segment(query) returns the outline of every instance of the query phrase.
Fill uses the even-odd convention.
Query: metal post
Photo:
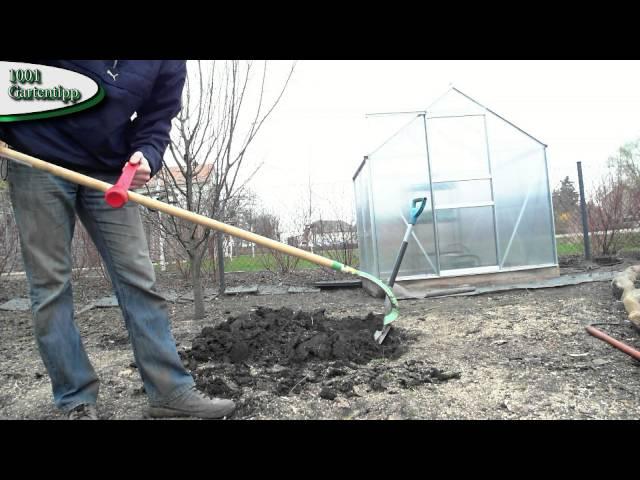
[[[223,295],[225,291],[225,277],[224,266],[225,266],[223,246],[223,232],[216,232],[216,244],[218,267],[219,287],[219,291],[220,295]]]
[[[492,210],[493,216],[494,236],[496,257],[496,264],[500,266],[502,263],[500,257],[500,249],[499,234],[497,224],[497,216],[493,173],[488,135],[487,122],[486,114],[483,114],[483,119],[485,138],[487,157],[487,163],[490,179],[491,199],[493,202]]]
[[[584,191],[584,187],[582,169],[581,162],[578,160],[577,165],[579,186],[580,196],[580,205],[582,218],[583,234],[584,241],[585,259],[588,260],[592,260],[589,233],[588,220],[586,202]]]
[[[375,172],[375,169],[373,165],[373,160],[369,156],[365,156],[363,162],[366,169],[367,167],[368,193],[370,212],[372,238],[373,260],[372,268],[373,272],[368,272],[374,274],[378,277],[380,277],[380,256],[381,252],[378,248],[378,236],[375,212],[375,205],[373,187],[373,176]]]
[[[554,263],[558,266],[558,260],[557,241],[555,223],[555,217],[553,203],[553,196],[550,184],[549,177],[549,169],[547,156],[546,151],[547,147],[543,145],[543,149],[545,164],[545,175],[546,185],[548,197],[548,201],[550,217],[551,231],[551,243],[553,247]]]
[[[426,112],[422,116],[424,129],[427,160],[427,165],[429,185],[429,191],[431,203],[431,208],[433,223],[434,243],[436,259],[436,264],[437,268],[436,275],[440,276],[441,269],[440,258],[439,241],[437,223],[435,204],[435,198],[433,192],[433,183],[431,167],[431,157],[429,151],[428,126],[427,125]]]

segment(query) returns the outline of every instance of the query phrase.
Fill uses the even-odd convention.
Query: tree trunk
[[[201,275],[201,268],[203,257],[202,251],[190,251],[188,252],[191,263],[191,275],[194,298],[194,319],[201,319],[205,316]]]
[[[223,241],[223,236],[222,232],[218,232],[215,234],[216,238],[216,246],[218,267],[219,283],[219,294],[223,296],[226,288],[225,283],[224,260]]]

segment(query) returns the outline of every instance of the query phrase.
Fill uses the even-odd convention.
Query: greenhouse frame
[[[532,278],[546,278],[559,275],[552,205],[545,144],[453,87],[424,111],[394,113],[404,124],[362,161],[353,177],[355,193],[360,269],[385,280],[389,278],[409,222],[413,199],[426,198],[426,206],[409,236],[409,242],[396,281],[423,286],[511,282]]]

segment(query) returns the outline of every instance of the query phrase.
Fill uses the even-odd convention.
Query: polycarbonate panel
[[[412,113],[403,113],[383,115],[367,115],[365,124],[366,126],[364,133],[364,148],[363,152],[374,152],[392,136],[408,124],[414,121],[419,112]]]
[[[550,204],[544,146],[496,116],[489,114],[487,118],[487,130],[492,168],[498,239],[499,263],[502,268],[535,265],[555,264],[553,228]]]
[[[443,182],[433,183],[434,207],[439,208],[445,205],[452,206],[459,204],[486,202],[492,202],[492,197],[491,184],[490,180],[475,180],[473,181]]]
[[[427,109],[427,118],[431,117],[442,116],[483,115],[487,110],[480,105],[463,95],[454,89],[451,89],[430,105]]]
[[[372,229],[369,181],[370,183],[369,162],[366,160],[354,181],[355,194],[356,198],[356,215],[358,239],[359,251],[359,268],[367,273],[375,272],[377,269],[375,265],[375,250],[374,235]]]
[[[423,116],[417,116],[414,120],[403,128],[376,151],[368,156],[371,164],[373,207],[377,244],[378,276],[384,280],[389,278],[405,233],[412,200],[421,197],[430,197],[430,188]],[[432,275],[437,274],[431,205],[430,201],[415,227],[399,271],[398,278],[409,275]]]
[[[487,151],[487,144],[484,123],[484,116],[469,116],[471,117],[427,118],[427,129],[429,152],[429,157],[431,161],[431,174],[434,182],[484,177],[489,176],[490,172]]]
[[[447,270],[493,266],[497,265],[495,237],[493,222],[493,207],[478,207],[438,210],[436,211],[440,256],[440,270]]]

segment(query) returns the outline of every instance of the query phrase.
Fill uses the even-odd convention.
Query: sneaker
[[[87,404],[82,404],[77,406],[71,410],[67,412],[67,418],[70,420],[97,420],[99,419],[95,405]]]
[[[208,419],[216,419],[223,418],[231,414],[235,409],[235,403],[231,400],[215,398],[210,398],[199,391],[194,386],[172,401],[162,404],[151,404],[148,412],[150,417],[155,418],[180,417],[194,417]]]

